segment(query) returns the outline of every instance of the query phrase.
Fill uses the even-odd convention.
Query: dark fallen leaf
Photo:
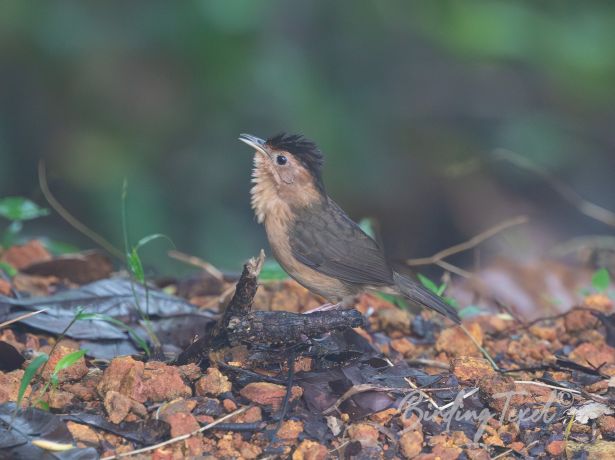
[[[74,254],[63,255],[50,260],[32,264],[21,270],[26,274],[42,276],[55,276],[61,279],[64,279],[80,285],[104,279],[109,277],[113,271],[113,267],[109,258],[99,251],[93,250]]]
[[[19,369],[25,360],[21,353],[12,345],[4,341],[0,341],[0,371],[6,372],[10,372],[16,369]]]
[[[0,404],[0,459],[36,459],[85,460],[98,459],[99,456],[95,449],[91,448],[84,449],[75,447],[69,447],[75,445],[73,437],[60,417],[45,411],[33,408],[29,408],[17,411],[13,416],[16,407],[14,403]],[[38,446],[44,446],[41,442],[50,443],[59,448],[69,448],[61,451],[44,449]]]
[[[195,314],[205,317],[213,317],[213,314],[205,311],[196,312],[196,308],[184,300],[154,289],[146,289],[125,279],[108,279],[85,285],[78,289],[65,291],[46,297],[16,299],[0,295],[0,310],[3,305],[12,305],[14,311],[7,315],[5,319],[11,319],[20,315],[25,310],[48,309],[44,313],[19,321],[28,326],[54,334],[61,334],[72,320],[78,307],[82,307],[87,313],[96,313],[114,317],[127,317],[136,319],[140,317],[136,304],[136,298],[141,309],[153,317],[161,317],[166,318],[180,315]],[[89,319],[75,322],[65,335],[77,339],[126,339],[127,335],[124,330],[101,319]]]
[[[157,443],[164,439],[168,438],[170,428],[168,424],[160,420],[150,419],[137,422],[123,422],[119,424],[114,424],[110,422],[103,416],[96,414],[83,412],[63,416],[62,419],[66,421],[72,421],[94,427],[143,445],[149,445]]]

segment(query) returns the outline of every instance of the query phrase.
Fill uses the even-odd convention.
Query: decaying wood
[[[250,259],[244,266],[242,274],[236,286],[235,293],[216,324],[205,332],[203,336],[190,345],[177,359],[178,364],[203,361],[208,358],[210,352],[226,346],[242,343],[275,344],[289,344],[302,342],[307,339],[321,336],[327,332],[362,326],[363,322],[362,314],[355,310],[337,310],[319,311],[309,314],[301,314],[281,311],[269,312],[261,311],[251,312],[252,305],[258,286],[258,278],[265,256],[262,250],[258,257]]]
[[[363,325],[363,317],[357,310],[350,309],[346,310],[335,310],[319,311],[309,314],[302,314],[280,311],[258,311],[252,312],[243,317],[232,317],[228,327],[228,337],[231,344],[237,344],[242,342],[249,343],[273,344],[282,343],[296,343],[306,339],[322,336],[326,332],[346,329],[350,327],[359,327]]]

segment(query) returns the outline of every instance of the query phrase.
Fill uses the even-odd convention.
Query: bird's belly
[[[360,290],[357,286],[352,285],[343,282],[337,279],[323,274],[298,261],[294,256],[288,242],[288,237],[286,231],[276,231],[282,229],[274,228],[265,221],[268,238],[274,257],[286,272],[296,281],[312,292],[323,297],[328,301],[333,302],[338,302],[348,297],[356,295]]]

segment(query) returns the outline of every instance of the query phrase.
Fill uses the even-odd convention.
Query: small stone
[[[223,406],[225,410],[225,411],[229,413],[234,411],[237,410],[237,405],[233,400],[229,399],[224,399],[223,402]]]
[[[401,437],[399,441],[400,442],[401,452],[405,458],[410,459],[414,458],[421,452],[423,445],[423,435],[421,431],[416,431],[414,430],[405,432]]]
[[[132,404],[130,398],[116,391],[108,391],[105,396],[104,401],[104,406],[109,419],[112,423],[119,424],[124,420],[130,411]]]
[[[551,455],[554,457],[559,457],[563,455],[566,449],[566,441],[562,440],[554,440],[549,443],[546,447],[546,451]]]
[[[442,331],[438,337],[435,347],[437,351],[445,352],[449,356],[454,357],[481,356],[481,352],[474,343],[460,327],[452,327]],[[466,328],[474,338],[478,344],[482,346],[483,340],[483,333],[479,323],[473,322],[466,325]]]
[[[172,437],[180,436],[186,434],[191,433],[199,429],[200,427],[197,420],[192,414],[183,412],[185,413],[175,413],[171,414],[167,417],[165,421],[170,425],[171,429],[170,433]]]
[[[23,269],[35,263],[51,260],[51,255],[39,240],[32,240],[23,245],[16,245],[9,248],[4,251],[0,260],[1,261],[9,264],[18,270]]]
[[[437,459],[442,460],[456,460],[461,455],[462,449],[455,446],[451,446],[437,445],[432,448],[432,454],[434,454]]]
[[[50,408],[58,410],[62,409],[72,403],[74,399],[74,395],[68,392],[59,390],[51,390],[44,396],[43,400],[47,402]]]
[[[615,416],[603,415],[598,418],[597,423],[600,430],[603,435],[608,434],[612,436],[615,435]]]
[[[598,318],[590,312],[586,310],[572,309],[564,318],[564,326],[568,332],[577,332],[596,327],[599,322]]]
[[[201,375],[201,370],[199,366],[193,363],[190,363],[185,365],[179,366],[177,368],[183,378],[190,381],[194,381],[198,379]]]
[[[415,353],[417,347],[411,342],[407,338],[403,337],[398,339],[391,340],[390,345],[391,348],[401,354],[405,357],[409,357]]]
[[[5,280],[0,278],[0,295],[9,296],[13,293],[12,292],[11,286],[9,282]]]
[[[552,342],[556,340],[558,336],[556,328],[552,326],[533,325],[529,328],[529,332],[538,338]]]
[[[407,334],[410,332],[411,317],[408,311],[396,307],[392,308],[383,308],[376,310],[376,317],[380,324],[380,329],[385,331],[390,329],[394,330],[398,330]]]
[[[78,380],[85,376],[88,372],[84,357],[80,357],[76,362],[64,369],[58,372],[58,379],[60,383],[64,382]],[[66,356],[79,350],[78,349],[62,345],[58,345],[51,355],[43,372],[42,377],[47,380],[51,377],[58,362]]]
[[[614,306],[612,301],[607,295],[603,294],[594,294],[586,297],[583,302],[583,306],[596,310],[604,312],[611,312]]]
[[[148,400],[155,402],[170,400],[182,397],[188,397],[192,396],[192,391],[190,387],[185,384],[177,367],[168,365],[161,362],[152,361],[145,364],[143,378]]]
[[[370,416],[370,420],[374,421],[374,422],[384,426],[389,423],[393,416],[397,415],[399,411],[394,408],[389,408],[375,413]]]
[[[193,400],[186,400],[182,398],[178,398],[168,403],[162,405],[158,410],[158,417],[164,421],[166,421],[166,417],[170,415],[175,413],[182,412],[189,413],[193,411],[197,404],[197,402]]]
[[[582,365],[586,366],[599,367],[606,363],[609,364],[615,364],[615,349],[604,343],[597,346],[591,342],[586,342],[575,348],[570,354],[570,358]]]
[[[467,357],[454,358],[451,362],[451,372],[456,376],[460,383],[464,383],[473,384],[484,378],[488,378],[493,376],[497,373],[486,359],[476,357],[466,356]]]
[[[249,460],[254,460],[258,458],[262,453],[262,449],[258,446],[251,443],[243,443],[239,450],[242,459]]]
[[[227,377],[214,367],[209,367],[206,372],[206,375],[200,378],[196,384],[196,393],[201,396],[216,396],[231,391],[232,386]]]
[[[71,421],[67,421],[66,425],[69,430],[76,441],[84,443],[90,445],[95,446],[99,444],[100,439],[97,433],[92,428],[87,425],[76,423]]]
[[[351,440],[359,441],[363,447],[374,447],[378,445],[378,441],[379,433],[377,429],[373,426],[365,423],[357,423],[350,426],[347,432]]]
[[[309,440],[305,440],[301,442],[301,443],[293,453],[292,460],[326,460],[328,457],[328,449],[323,445],[315,441]]]
[[[296,440],[303,431],[303,422],[294,420],[287,420],[282,423],[278,432],[277,437],[282,440]]]
[[[467,449],[465,452],[469,460],[489,460],[492,458],[486,450],[477,448],[478,449]]]
[[[143,403],[147,401],[146,387],[143,381],[144,369],[144,363],[135,360],[128,356],[124,356],[113,359],[103,374],[103,376],[97,387],[99,394],[103,397],[110,391],[116,391],[132,399]]]
[[[278,410],[279,409],[284,398],[287,390],[285,386],[266,382],[255,382],[247,385],[240,390],[240,395],[252,402],[263,405],[271,405],[274,410]],[[296,399],[302,396],[303,390],[297,386],[293,386],[291,392],[291,401]]]
[[[0,372],[0,403],[4,403],[10,401],[17,401],[19,390],[24,373],[23,369],[18,369],[7,373]],[[22,405],[26,405],[27,399],[31,393],[31,387],[28,385],[22,401]]]
[[[258,406],[253,406],[243,413],[237,416],[236,423],[253,423],[258,422],[262,420],[262,409]]]

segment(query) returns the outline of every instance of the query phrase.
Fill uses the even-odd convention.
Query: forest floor
[[[239,276],[228,276],[208,267],[189,278],[157,280],[145,288],[122,273],[113,273],[111,264],[97,252],[53,258],[37,240],[4,250],[0,260],[13,271],[0,280],[0,333],[0,458],[135,458],[178,459],[201,455],[205,458],[380,459],[615,458],[615,324],[608,275],[600,271],[572,309],[529,321],[511,305],[466,309],[462,328],[432,312],[400,307],[391,299],[364,293],[355,307],[364,317],[361,328],[338,325],[317,337],[297,335],[270,344],[268,332],[231,340],[233,321],[224,323],[223,338],[180,365],[174,360],[192,344],[220,326],[220,314],[232,301]],[[261,280],[254,298],[240,299],[252,311],[283,311],[301,314],[324,302],[291,280]],[[471,290],[471,285],[455,286],[458,292]]]

